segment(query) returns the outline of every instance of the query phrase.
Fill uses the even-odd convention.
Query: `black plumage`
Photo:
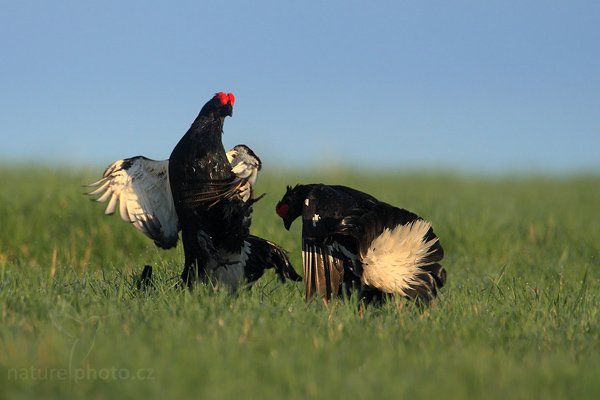
[[[89,195],[99,195],[98,201],[110,201],[104,213],[113,214],[118,206],[121,217],[154,241],[157,246],[167,248],[175,247],[181,230],[185,259],[185,263],[181,278],[191,288],[197,279],[204,281],[211,279],[235,290],[242,284],[255,282],[268,268],[274,268],[280,279],[299,280],[284,250],[272,242],[249,234],[253,204],[262,197],[254,198],[253,187],[262,164],[257,155],[246,145],[238,145],[226,153],[221,140],[224,118],[233,114],[234,95],[220,92],[205,104],[189,129],[174,148],[169,159],[158,161],[139,156],[116,161],[105,170],[103,178],[89,186],[96,188]]]
[[[219,268],[219,262],[228,252],[233,262],[239,256],[244,240],[249,234],[251,205],[234,196],[238,183],[229,163],[221,140],[225,117],[233,115],[233,98],[223,93],[215,96],[205,104],[189,129],[174,148],[169,158],[169,179],[176,212],[179,218],[185,257],[185,262],[182,280],[191,286],[198,275],[204,281],[207,277],[207,271]],[[234,264],[227,268],[238,268]]]
[[[333,296],[348,295],[353,288],[358,289],[360,298],[366,301],[383,298],[387,294],[397,293],[405,297],[427,304],[436,296],[438,291],[444,284],[447,274],[439,263],[443,257],[443,250],[429,223],[412,212],[379,201],[373,196],[345,186],[331,186],[320,184],[290,186],[276,208],[277,214],[282,218],[285,228],[289,229],[295,218],[302,217],[302,243],[304,275],[307,300],[317,293],[327,301]]]
[[[273,268],[280,281],[283,283],[287,280],[296,281],[301,281],[302,279],[296,272],[293,267],[286,252],[283,248],[272,242],[262,238],[250,234],[246,239],[249,249],[248,261],[245,264],[245,279],[247,283],[252,283],[262,277],[266,269]]]

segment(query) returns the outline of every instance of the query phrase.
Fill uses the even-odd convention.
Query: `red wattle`
[[[284,203],[285,204],[281,204],[277,205],[276,209],[276,213],[282,218],[284,218],[288,213],[289,209],[289,205]]]

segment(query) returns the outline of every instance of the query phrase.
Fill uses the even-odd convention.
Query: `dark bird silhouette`
[[[415,214],[380,201],[370,195],[345,186],[330,186],[322,184],[308,184],[289,187],[276,208],[277,214],[282,218],[284,226],[288,230],[295,219],[302,216],[302,255],[306,293],[306,301],[316,294],[328,301],[333,296],[349,295],[352,289],[357,288],[361,301],[381,300],[388,294],[398,294],[426,305],[433,299],[446,281],[446,272],[439,263],[443,257],[443,250],[430,224]]]
[[[135,287],[139,290],[145,290],[154,287],[153,284],[152,274],[153,272],[151,265],[145,265],[141,274],[139,277],[134,278]]]
[[[185,263],[181,278],[191,288],[196,280],[206,281],[210,278],[234,291],[243,283],[252,283],[261,276],[266,268],[274,268],[280,279],[301,280],[293,268],[284,250],[274,243],[249,233],[253,204],[262,197],[254,198],[253,186],[262,162],[248,146],[238,145],[226,153],[221,141],[225,116],[231,116],[235,99],[233,95],[220,92],[205,104],[187,132],[173,150],[169,159],[158,161],[139,156],[116,161],[105,170],[102,179],[88,186],[95,188],[90,194],[100,202],[109,201],[105,213],[113,214],[118,206],[121,217],[154,241],[157,246],[166,249],[175,247],[178,241],[178,232],[181,231],[185,258]]]

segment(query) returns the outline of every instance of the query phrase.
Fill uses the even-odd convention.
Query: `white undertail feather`
[[[417,220],[407,225],[399,225],[391,230],[387,228],[376,238],[372,242],[365,255],[362,255],[363,270],[362,279],[363,283],[387,293],[398,293],[406,296],[405,290],[417,283],[415,276],[420,272],[420,268],[432,263],[426,259],[432,252],[431,247],[439,240],[436,238],[425,242],[425,236],[430,228],[430,223],[423,220]]]

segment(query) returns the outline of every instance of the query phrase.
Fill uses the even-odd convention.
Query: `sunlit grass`
[[[600,221],[597,216],[600,199],[600,176],[561,178],[525,177],[503,178],[466,177],[449,174],[295,173],[260,176],[257,191],[268,195],[256,205],[252,232],[278,242],[289,250],[297,271],[301,271],[299,225],[287,233],[273,211],[287,184],[315,182],[347,184],[366,191],[384,200],[411,210],[431,221],[444,247],[448,282],[437,302],[423,313],[400,300],[360,313],[354,301],[334,301],[327,309],[319,302],[304,304],[301,283],[280,285],[270,272],[251,289],[240,291],[235,297],[205,286],[191,293],[173,288],[183,262],[182,250],[162,251],[117,216],[103,216],[104,207],[85,198],[83,184],[94,181],[101,171],[4,168],[0,172],[0,398],[60,397],[169,398],[432,398],[598,398],[600,394]],[[133,278],[146,263],[155,266],[155,287],[145,291],[134,289]]]

